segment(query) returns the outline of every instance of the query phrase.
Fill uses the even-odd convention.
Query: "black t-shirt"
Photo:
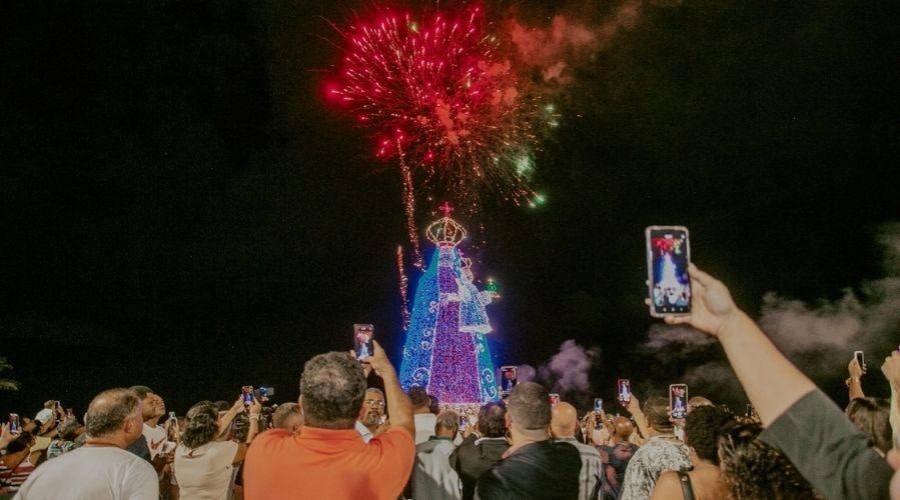
[[[520,500],[535,499],[573,499],[579,496],[579,480],[582,463],[580,454],[577,448],[566,442],[553,442],[546,440],[528,444],[517,450],[479,477],[477,484],[477,496],[483,500],[514,499]]]

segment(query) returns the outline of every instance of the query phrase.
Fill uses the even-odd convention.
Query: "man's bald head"
[[[626,440],[630,437],[634,430],[633,424],[628,418],[620,416],[613,420],[613,435],[617,438],[621,440]]]
[[[577,411],[570,403],[560,402],[554,406],[551,412],[551,429],[553,436],[559,438],[574,437],[577,424]]]
[[[693,396],[688,402],[688,406],[689,410],[700,407],[705,406],[713,406],[713,403],[708,399],[702,396]]]

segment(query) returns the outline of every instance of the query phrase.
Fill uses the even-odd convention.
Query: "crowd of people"
[[[635,395],[625,402],[623,416],[590,411],[580,418],[575,407],[564,400],[552,405],[547,389],[534,382],[519,382],[503,400],[485,404],[468,415],[444,406],[420,386],[402,390],[394,367],[376,341],[372,355],[358,360],[353,353],[329,352],[306,361],[300,381],[301,400],[275,406],[243,394],[233,402],[198,401],[182,418],[166,411],[164,399],[147,386],[107,389],[93,398],[82,420],[52,399],[32,418],[13,414],[0,433],[0,498],[43,499],[297,499],[301,498],[452,499],[810,499],[900,498],[900,458],[893,435],[900,422],[899,403],[865,396],[860,382],[866,371],[854,357],[848,367],[849,404],[843,412],[780,353],[748,316],[736,307],[725,285],[692,266],[693,308],[691,315],[666,317],[669,324],[687,323],[719,340],[756,413],[739,416],[701,396],[689,399],[686,418],[673,418],[668,398],[649,393],[642,404]],[[893,389],[900,389],[900,351],[887,356],[881,368]]]

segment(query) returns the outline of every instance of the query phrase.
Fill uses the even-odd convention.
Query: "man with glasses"
[[[377,429],[384,423],[385,407],[385,402],[383,393],[380,389],[374,388],[367,388],[355,427],[362,438],[364,442],[368,443],[372,438],[378,434]]]

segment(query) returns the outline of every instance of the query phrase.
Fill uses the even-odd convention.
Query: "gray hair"
[[[449,430],[458,428],[459,424],[459,415],[456,411],[450,410],[444,410],[439,413],[436,418],[435,433],[441,428]]]
[[[60,438],[66,441],[71,441],[77,436],[77,432],[79,424],[76,418],[67,418],[60,423],[57,428],[57,432]]]
[[[300,405],[296,403],[289,402],[281,405],[273,412],[273,423],[275,428],[291,429],[290,421],[296,417],[302,419],[303,415]]]
[[[548,391],[542,386],[533,382],[523,382],[516,385],[511,392],[507,403],[508,411],[515,423],[524,430],[538,430],[547,428],[551,419],[551,408]]]
[[[366,390],[366,383],[360,363],[345,352],[330,352],[316,356],[305,364],[300,382],[300,386],[305,424],[314,427],[333,429],[348,429],[353,428],[361,408]]]
[[[135,410],[142,401],[133,390],[122,388],[116,388],[103,391],[91,401],[85,417],[85,423],[87,435],[95,438],[110,434],[118,430]]]

